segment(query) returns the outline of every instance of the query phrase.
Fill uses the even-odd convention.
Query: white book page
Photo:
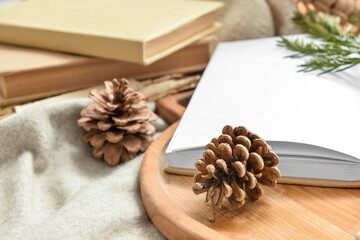
[[[276,46],[276,42],[279,38],[262,39],[222,43],[218,45],[208,66],[168,147],[168,152],[205,146],[212,138],[220,135],[223,126],[227,125],[238,126],[242,125],[269,141],[283,141],[303,143],[319,146],[348,154],[360,159],[360,68],[357,66],[340,73],[317,76],[318,72],[304,73],[298,72],[300,64],[304,63],[305,59],[297,59],[283,58],[293,53],[284,48]]]

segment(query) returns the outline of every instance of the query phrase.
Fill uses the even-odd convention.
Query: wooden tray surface
[[[152,221],[163,234],[170,239],[342,239],[354,239],[356,234],[360,229],[360,189],[350,189],[284,185],[280,184],[274,188],[264,187],[264,195],[257,201],[253,202],[249,200],[242,208],[237,209],[233,207],[225,200],[222,209],[216,213],[216,223],[207,222],[206,213],[208,208],[204,202],[205,194],[195,195],[191,189],[193,184],[192,177],[164,173],[166,162],[164,150],[175,130],[178,123],[175,123],[164,132],[149,148],[144,157],[140,174],[140,181],[142,198],[147,212]]]

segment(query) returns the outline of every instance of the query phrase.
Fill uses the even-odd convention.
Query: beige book
[[[213,35],[208,37],[182,49],[152,64],[145,66],[140,64],[106,59],[92,58],[28,48],[23,48],[7,45],[0,45],[0,87],[2,95],[0,98],[0,105],[6,105],[45,97],[102,83],[103,81],[118,77],[128,77],[145,78],[159,76],[164,74],[177,73],[185,73],[203,70],[209,61],[212,50],[216,43],[216,39]]]
[[[26,0],[10,6],[0,9],[0,42],[36,47],[111,59],[148,64],[152,63],[200,39],[219,28],[219,24],[214,21],[214,11],[221,7],[223,3],[212,1],[154,0],[76,0]]]

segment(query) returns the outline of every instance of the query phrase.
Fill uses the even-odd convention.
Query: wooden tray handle
[[[161,116],[168,124],[172,124],[181,118],[185,111],[187,105],[190,100],[194,90],[189,90],[191,91],[187,91],[168,96],[161,99],[157,102],[156,108],[157,114]]]

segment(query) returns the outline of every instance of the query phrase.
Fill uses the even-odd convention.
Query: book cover
[[[28,96],[37,98],[41,96],[73,90],[91,86],[116,77],[132,77],[141,78],[152,77],[172,73],[185,73],[203,70],[207,64],[216,42],[216,36],[209,36],[182,49],[152,64],[146,66],[135,63],[105,59],[85,57],[57,52],[0,44],[0,91],[5,99],[0,99],[0,105],[8,100],[27,99]]]
[[[0,9],[0,42],[36,47],[105,58],[148,64],[160,59],[184,47],[216,30],[220,25],[214,21],[213,12],[222,6],[221,2],[207,1],[180,1],[154,0],[150,1],[144,0],[105,0],[100,2],[96,0],[82,0],[78,1],[64,0],[28,0]]]
[[[194,169],[194,163],[202,154],[205,145],[210,142],[213,137],[218,137],[224,125],[245,126],[267,141],[280,158],[279,168],[284,177],[328,179],[344,181],[360,181],[360,150],[357,139],[360,133],[360,112],[356,109],[360,101],[360,88],[358,82],[360,67],[356,67],[340,73],[326,74],[318,76],[319,72],[302,73],[298,71],[303,59],[284,58],[292,53],[286,49],[277,46],[277,38],[262,39],[223,43],[219,43],[203,75],[172,139],[167,150],[167,155],[170,167]]]

